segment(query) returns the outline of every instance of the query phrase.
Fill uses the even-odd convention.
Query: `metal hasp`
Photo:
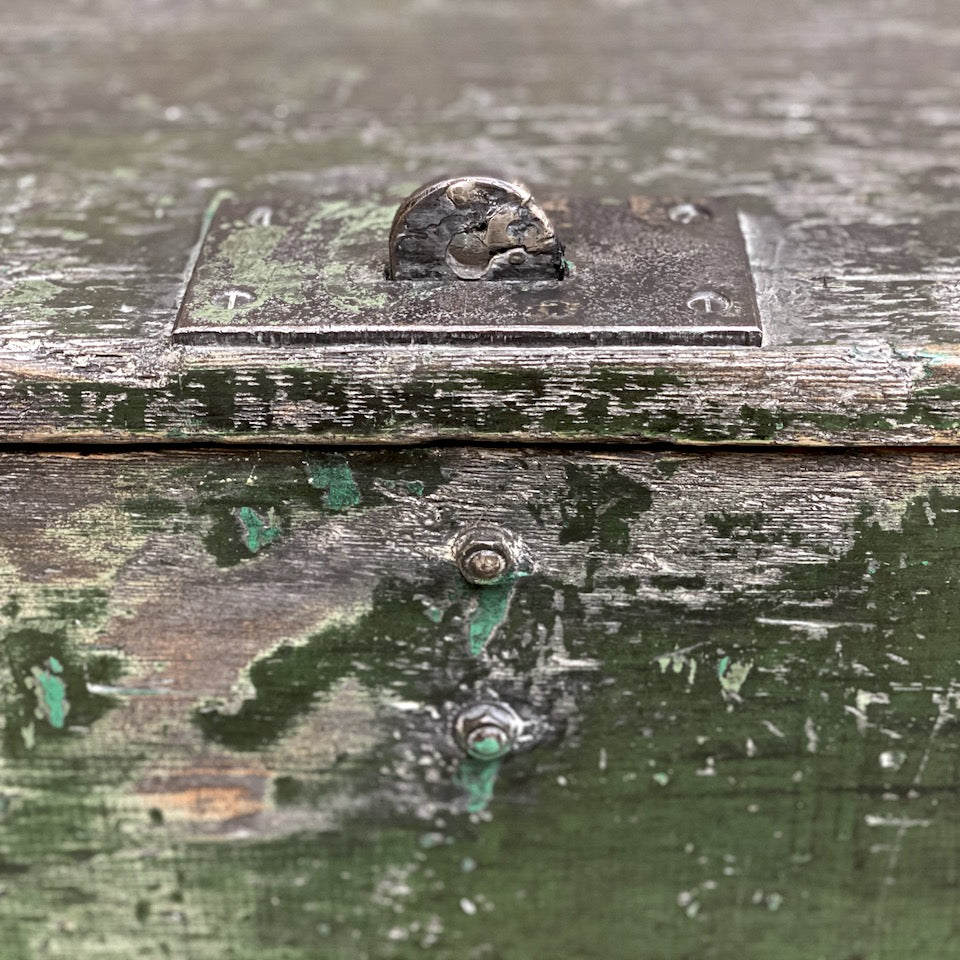
[[[389,242],[389,277],[395,280],[443,279],[478,280],[561,280],[565,274],[563,249],[547,216],[524,187],[493,178],[449,179],[425,186],[410,196],[400,207],[393,222]]]
[[[483,345],[528,346],[761,345],[761,327],[750,266],[736,211],[728,203],[642,197],[608,201],[549,196],[538,206],[523,189],[496,179],[472,178],[433,184],[403,202],[385,194],[322,199],[292,196],[247,203],[225,200],[212,210],[173,333],[174,342],[204,345]]]

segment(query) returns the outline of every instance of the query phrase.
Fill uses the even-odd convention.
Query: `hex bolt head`
[[[502,758],[511,752],[515,747],[523,725],[521,718],[508,704],[497,701],[483,701],[466,706],[457,714],[454,724],[454,736],[461,749],[475,760],[490,761]]]
[[[476,585],[483,585],[494,584],[502,580],[510,568],[510,559],[497,549],[487,546],[478,546],[466,551],[458,560],[458,565],[461,573],[467,581]]]
[[[468,583],[478,586],[493,585],[502,582],[517,566],[517,550],[512,537],[508,532],[494,526],[478,526],[468,528],[461,532],[454,544],[454,559],[461,574]]]

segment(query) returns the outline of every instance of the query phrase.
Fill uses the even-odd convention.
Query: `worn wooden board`
[[[621,453],[427,448],[403,451],[221,451],[0,457],[5,523],[0,553],[2,716],[0,775],[0,955],[7,960],[372,958],[648,958],[950,960],[957,954],[958,811],[957,770],[960,464],[952,454]],[[462,764],[448,734],[455,706],[488,689],[541,719],[539,744],[497,765]],[[464,523],[498,521],[520,538],[530,574],[494,588],[465,588],[453,566],[449,546]]]
[[[311,438],[393,441],[457,436],[806,443],[955,443],[960,436],[956,350],[960,295],[956,226],[960,97],[955,51],[959,27],[953,1],[812,0],[791,4],[531,0],[527,4],[364,0],[351,4],[294,0],[278,5],[100,0],[66,7],[51,0],[8,0],[0,13],[0,436],[9,441],[159,441],[173,437],[286,442]],[[436,175],[478,171],[524,180],[536,193],[623,203],[632,195],[719,196],[739,206],[760,296],[766,345],[761,352],[694,348],[576,351],[332,350],[172,347],[170,336],[190,254],[208,203],[222,189],[247,202],[291,190],[333,206],[373,194],[400,201],[411,188]]]

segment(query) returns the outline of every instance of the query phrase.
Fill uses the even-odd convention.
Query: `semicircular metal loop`
[[[389,277],[396,280],[437,279],[481,280],[559,280],[566,274],[563,247],[545,213],[524,187],[494,178],[475,177],[443,180],[416,190],[398,209],[390,232]]]

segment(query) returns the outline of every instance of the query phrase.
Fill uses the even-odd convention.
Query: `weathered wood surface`
[[[289,441],[312,437],[394,441],[453,436],[653,439],[809,443],[955,443],[960,437],[960,380],[957,370],[960,265],[956,231],[960,84],[955,55],[959,26],[954,0],[907,4],[901,0],[699,4],[532,0],[527,4],[362,0],[348,5],[302,0],[277,5],[200,3],[103,0],[66,7],[51,0],[8,0],[0,13],[0,436],[7,440],[162,440],[172,436]],[[430,177],[478,170],[524,180],[536,193],[622,201],[634,194],[724,196],[739,205],[758,284],[767,345],[761,350],[489,351],[477,357],[435,348],[358,351],[173,348],[169,339],[191,248],[210,198],[227,188],[247,202],[289,188],[331,203],[379,193],[397,199]],[[450,424],[446,411],[463,408],[467,416]]]
[[[642,958],[949,960],[957,955],[959,853],[957,787],[960,460],[948,454],[624,453],[449,448],[383,452],[184,452],[0,457],[3,724],[0,769],[0,954],[4,959],[351,960],[358,958]],[[452,709],[487,689],[541,717],[541,744],[494,766],[461,764],[448,736]],[[464,522],[500,522],[521,538],[531,572],[498,588],[466,588],[457,578],[449,546]]]

